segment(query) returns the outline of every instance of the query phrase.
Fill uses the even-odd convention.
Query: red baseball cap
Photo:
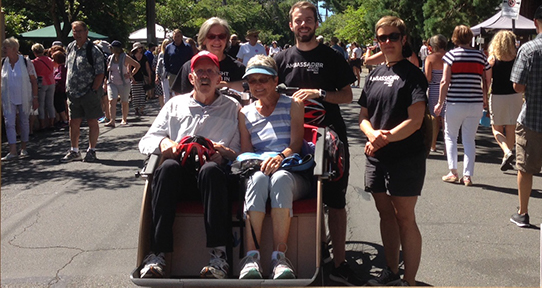
[[[202,51],[201,51],[197,54],[191,58],[191,71],[194,71],[194,67],[198,61],[202,59],[207,58],[213,61],[214,64],[219,68],[220,68],[219,61],[216,55],[215,55],[208,51],[204,50]]]

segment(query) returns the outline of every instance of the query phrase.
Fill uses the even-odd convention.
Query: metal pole
[[[156,19],[155,4],[155,0],[146,0],[146,7],[147,37],[147,43],[151,43],[151,42],[156,44],[156,36],[155,27]]]
[[[515,21],[516,20],[512,19],[512,31],[515,35],[516,34],[515,27]]]

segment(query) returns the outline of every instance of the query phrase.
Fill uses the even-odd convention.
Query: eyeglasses
[[[213,40],[217,38],[221,40],[225,40],[227,37],[227,35],[225,34],[207,34],[206,38],[209,40]]]
[[[198,77],[205,76],[205,75],[208,76],[218,75],[221,73],[218,71],[216,71],[212,69],[199,69],[194,71],[193,71]]]
[[[267,83],[274,77],[270,76],[269,76],[267,77],[256,78],[252,77],[248,77],[247,81],[250,85],[254,85],[258,83],[262,84],[266,84]]]
[[[399,33],[395,32],[388,35],[378,35],[376,36],[377,40],[381,43],[384,43],[388,41],[388,38],[390,42],[395,42],[399,41],[401,37],[401,33]]]

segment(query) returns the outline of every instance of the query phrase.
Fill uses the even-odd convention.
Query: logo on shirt
[[[370,81],[378,82],[382,82],[389,87],[392,87],[394,81],[398,80],[401,78],[397,75],[391,75],[387,76],[372,76],[370,77]]]
[[[309,72],[313,72],[313,74],[319,74],[319,70],[324,68],[324,63],[318,62],[293,62],[295,63],[290,63],[286,65],[286,69],[295,68],[307,68],[305,69]]]

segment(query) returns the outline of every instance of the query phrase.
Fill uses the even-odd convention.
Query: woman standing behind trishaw
[[[489,46],[489,56],[488,61],[492,68],[492,73],[491,96],[489,102],[489,106],[492,128],[495,139],[503,151],[504,154],[500,168],[503,171],[513,168],[511,164],[514,159],[514,155],[512,151],[515,141],[515,132],[516,122],[523,103],[522,93],[516,93],[510,80],[510,76],[516,56],[516,37],[511,31],[501,30],[494,37]]]
[[[377,39],[386,61],[386,65],[377,66],[367,79],[359,101],[361,108],[358,124],[367,137],[365,149],[366,158],[365,190],[371,192],[380,215],[380,226],[387,267],[383,269],[379,277],[369,280],[367,284],[371,286],[397,285],[401,286],[416,285],[415,277],[419,266],[421,255],[421,235],[415,220],[415,205],[423,187],[426,163],[426,155],[421,128],[426,107],[427,80],[421,70],[406,59],[403,53],[407,41],[406,26],[400,18],[392,16],[385,16],[378,21],[375,28]],[[404,264],[404,276],[402,280],[399,274],[399,257],[400,247],[402,247]]]

